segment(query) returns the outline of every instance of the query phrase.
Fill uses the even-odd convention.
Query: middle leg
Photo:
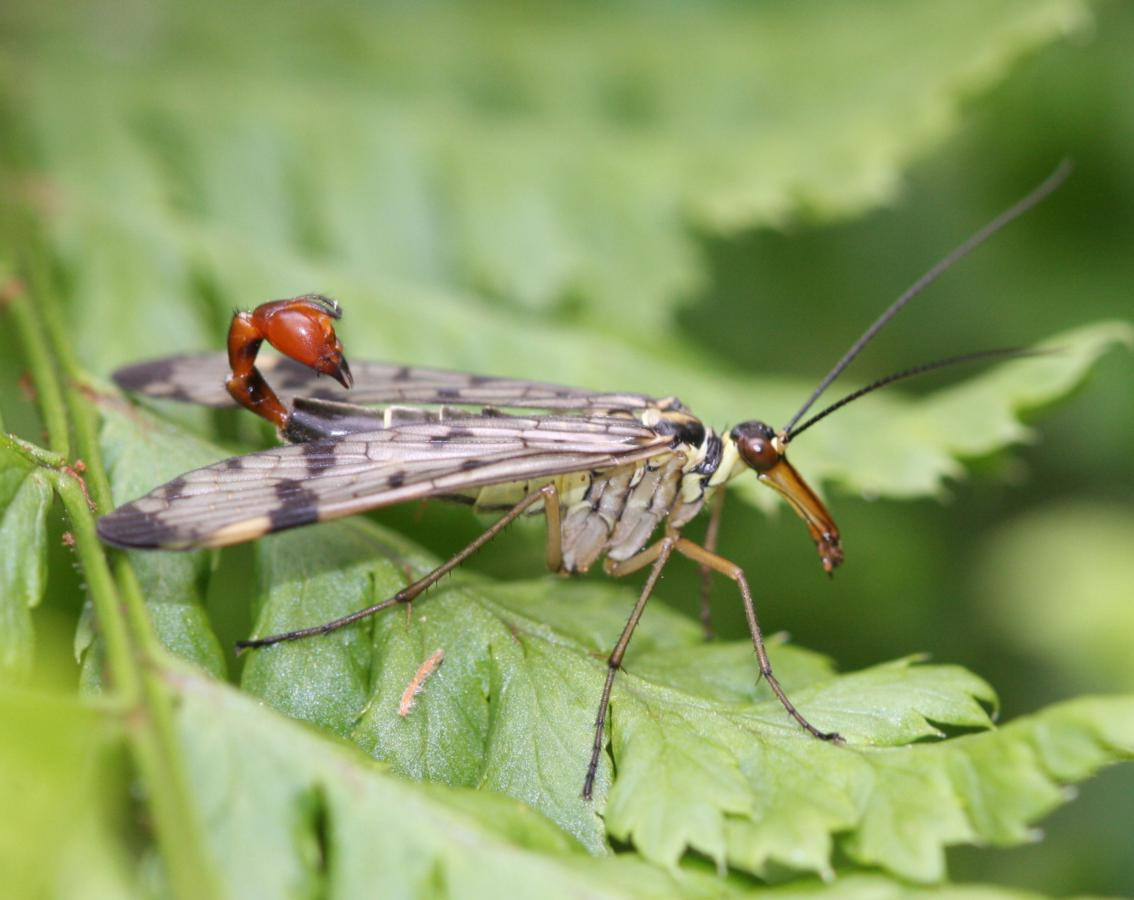
[[[712,569],[703,563],[699,565],[700,591],[700,618],[705,639],[710,640],[715,636],[711,616],[711,589]],[[718,490],[716,496],[712,498],[708,523],[705,534],[703,547],[715,555],[719,536],[719,530],[726,491]]]

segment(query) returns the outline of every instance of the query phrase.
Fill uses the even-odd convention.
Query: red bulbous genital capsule
[[[348,389],[354,382],[332,322],[342,315],[334,301],[318,295],[307,295],[264,303],[251,312],[239,312],[234,315],[229,331],[228,350],[232,373],[226,384],[229,393],[240,404],[270,421],[282,430],[286,427],[290,413],[264,380],[254,363],[262,343],[266,340],[281,353],[321,374],[329,375]]]

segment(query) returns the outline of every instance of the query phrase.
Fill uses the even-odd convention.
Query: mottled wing
[[[635,393],[605,393],[548,383],[473,375],[463,372],[367,361],[350,363],[355,386],[348,391],[329,378],[320,378],[311,370],[287,358],[269,357],[256,361],[262,373],[287,406],[297,396],[364,404],[444,404],[531,410],[640,409],[649,407],[676,408],[681,405],[671,398],[659,400]],[[235,405],[224,387],[229,371],[226,355],[219,353],[204,353],[151,360],[122,368],[113,377],[121,388],[148,396],[218,407]]]
[[[101,518],[97,528],[103,540],[123,547],[181,549],[223,546],[250,540],[274,531],[322,521],[412,499],[451,495],[481,486],[525,481],[574,472],[607,468],[667,453],[671,440],[629,418],[593,416],[528,417],[493,415],[433,422],[410,422],[345,438],[285,446],[230,459],[189,472]]]

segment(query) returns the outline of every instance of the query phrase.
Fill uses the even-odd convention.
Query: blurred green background
[[[847,376],[847,388],[890,370],[972,349],[1025,344],[1097,318],[1130,318],[1134,293],[1134,5],[1104,4],[1013,4],[830,5],[590,6],[389,7],[205,6],[193,10],[146,4],[54,6],[12,3],[1,14],[0,105],[6,234],[24,234],[68,306],[70,336],[93,375],[147,355],[220,346],[229,310],[272,297],[323,289],[347,306],[342,332],[348,353],[678,395],[697,411],[739,419],[765,415],[760,396],[709,396],[713,378],[776,375],[801,398],[879,310],[939,257],[1069,156],[1078,170],[1057,195],[948,275],[886,332]],[[848,564],[827,584],[797,523],[733,500],[726,509],[721,552],[748,567],[766,624],[851,669],[916,652],[972,668],[999,690],[1005,719],[1080,693],[1132,690],[1134,483],[1128,469],[1134,430],[1130,355],[1112,352],[1072,400],[1043,415],[1034,443],[971,464],[939,499],[869,501],[833,487],[827,494],[846,541]],[[956,852],[952,875],[1059,892],[1134,893],[1134,771],[1106,771],[1044,826],[1050,843],[1006,851]],[[444,556],[479,529],[464,509],[387,509],[376,516]],[[473,566],[501,575],[539,572],[542,534],[525,527],[475,560]],[[4,334],[0,407],[7,427],[34,439],[39,429],[31,406],[13,389],[23,365]],[[46,611],[67,620],[82,596],[68,557],[57,550]],[[674,565],[660,593],[669,604],[695,611],[696,573]],[[741,612],[725,587],[717,587],[714,621],[725,638],[744,634]],[[706,372],[704,384],[663,383],[665,370]],[[224,419],[221,433],[232,439],[242,427]],[[234,604],[213,597],[218,616]]]

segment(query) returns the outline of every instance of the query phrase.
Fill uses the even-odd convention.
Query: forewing
[[[672,407],[676,401],[655,399],[635,393],[604,393],[548,383],[471,375],[463,372],[375,362],[350,362],[355,385],[348,391],[329,378],[321,378],[309,369],[287,358],[270,357],[257,360],[257,365],[286,406],[297,396],[364,404],[435,404],[549,410],[621,409],[634,410],[655,406]],[[119,369],[113,377],[121,388],[148,396],[216,407],[234,406],[224,386],[229,370],[226,356],[218,352],[155,359]]]
[[[181,549],[224,546],[250,540],[271,532],[343,516],[407,500],[454,494],[471,488],[606,468],[669,452],[670,440],[628,418],[572,416],[562,417],[473,416],[439,423],[409,423],[346,438],[285,446],[230,459],[187,473],[101,518],[97,527],[103,540],[123,547]]]

